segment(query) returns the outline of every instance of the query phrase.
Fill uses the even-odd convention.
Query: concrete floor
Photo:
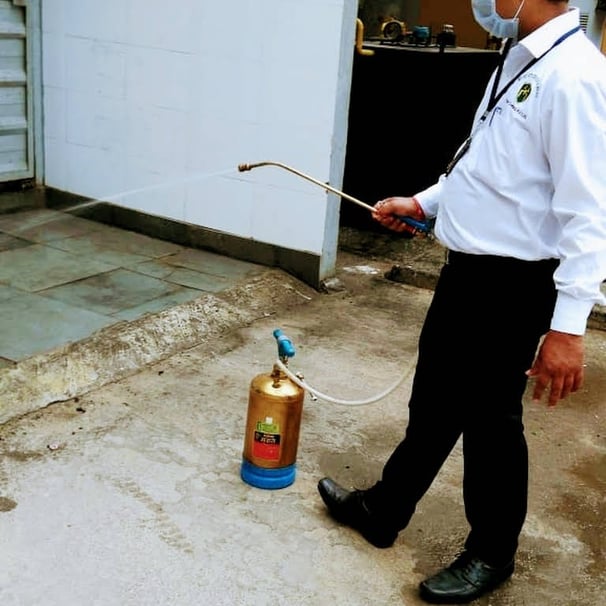
[[[336,525],[326,514],[315,487],[319,478],[329,474],[346,485],[364,487],[376,480],[383,462],[404,432],[417,337],[432,291],[384,278],[393,267],[392,255],[341,252],[335,289],[320,294],[279,271],[266,268],[233,281],[229,288],[103,329],[95,335],[18,362],[4,371],[3,399],[14,392],[21,415],[6,414],[0,429],[0,533],[5,544],[0,556],[0,603],[7,606],[170,606],[220,606],[419,605],[417,582],[453,559],[467,531],[461,504],[461,452],[458,445],[393,549],[376,550],[350,530]],[[486,606],[602,606],[606,589],[606,429],[606,331],[591,329],[587,336],[587,381],[584,389],[554,409],[527,403],[526,424],[531,456],[530,510],[513,579],[477,603]],[[357,407],[305,400],[297,460],[297,480],[289,487],[273,491],[251,487],[239,478],[250,380],[259,373],[270,372],[277,351],[272,331],[278,327],[291,337],[298,352],[289,365],[321,391],[344,399],[364,398],[380,392],[404,375],[403,384],[378,403]],[[25,389],[28,377],[40,389]]]

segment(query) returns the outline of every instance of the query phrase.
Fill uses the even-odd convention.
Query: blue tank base
[[[243,481],[258,488],[274,490],[289,486],[294,482],[296,473],[296,465],[294,464],[285,467],[272,469],[264,468],[254,465],[243,459],[241,467],[241,477]]]

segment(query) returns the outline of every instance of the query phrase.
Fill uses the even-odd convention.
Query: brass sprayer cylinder
[[[280,488],[293,484],[295,477],[295,466],[298,447],[300,427],[305,391],[291,380],[275,364],[272,372],[258,375],[251,380],[243,452],[243,464],[241,476],[248,483],[261,488]]]

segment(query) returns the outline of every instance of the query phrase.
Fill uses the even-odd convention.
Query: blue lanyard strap
[[[552,46],[539,56],[534,58],[515,75],[504,87],[497,95],[497,90],[501,76],[506,56],[511,46],[512,39],[508,39],[503,53],[493,85],[491,94],[487,108],[482,117],[481,121],[485,120],[486,118],[494,108],[502,97],[516,80],[533,66],[555,48],[569,37],[581,29],[581,26],[579,25],[565,33],[552,44]]]
[[[516,80],[567,38],[582,29],[580,25],[573,28],[564,34],[553,43],[552,46],[539,56],[534,58],[515,75],[504,87],[497,95],[497,90],[502,73],[505,59],[512,44],[512,39],[507,40],[498,66],[487,108],[481,117],[479,122],[484,122],[487,117],[492,111],[503,96]],[[470,148],[472,137],[471,135],[460,148],[448,165],[445,172],[447,177],[454,167]]]

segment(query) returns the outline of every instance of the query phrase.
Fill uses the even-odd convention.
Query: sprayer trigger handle
[[[414,228],[424,233],[430,233],[431,229],[431,225],[428,222],[416,220],[408,216],[396,215],[397,219]]]
[[[285,335],[283,333],[281,329],[276,329],[273,331],[273,335],[276,339],[278,346],[278,354],[280,358],[287,357],[293,357],[295,354],[295,350],[294,346],[289,338]]]

